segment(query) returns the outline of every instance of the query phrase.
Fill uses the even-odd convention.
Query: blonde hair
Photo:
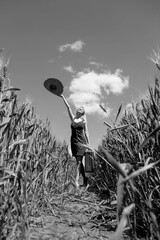
[[[76,111],[77,113],[78,109],[83,108],[83,115],[85,115],[85,110],[83,106],[81,106],[77,108]]]

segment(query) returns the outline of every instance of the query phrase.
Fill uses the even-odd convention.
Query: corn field
[[[97,185],[97,178],[102,185],[108,187],[117,204],[117,229],[113,237],[114,240],[121,239],[123,232],[127,232],[131,239],[160,239],[160,131],[160,83],[158,78],[156,78],[154,86],[148,86],[148,91],[145,96],[137,102],[133,103],[126,109],[122,113],[123,106],[121,104],[118,110],[115,121],[110,124],[108,122],[104,122],[107,127],[107,131],[102,143],[97,152],[97,169],[99,169],[95,175],[95,185]],[[155,64],[159,70],[159,66],[160,58],[155,60],[151,59]],[[122,116],[118,124],[117,125],[117,120],[121,113]],[[155,57],[159,56],[154,51]]]
[[[30,219],[34,216],[38,216],[43,212],[49,215],[54,215],[59,209],[63,201],[63,195],[75,190],[75,163],[69,153],[67,144],[58,142],[55,137],[51,134],[49,120],[47,119],[45,123],[40,120],[36,114],[30,100],[20,105],[18,101],[18,93],[21,89],[11,87],[8,75],[8,62],[4,61],[3,66],[0,65],[0,239],[7,240],[21,239],[26,240],[30,239]],[[124,109],[122,105],[119,107],[115,121],[111,124],[105,122],[107,129],[105,136],[101,144],[95,152],[95,172],[89,176],[92,187],[96,188],[98,195],[103,188],[109,199],[108,205],[112,208],[117,210],[116,217],[117,226],[111,240],[121,240],[125,232],[130,239],[145,239],[160,240],[160,136],[159,132],[160,128],[160,84],[157,77],[154,86],[149,86],[147,95],[137,103],[132,103],[130,108]],[[106,206],[106,211],[101,211],[104,224],[106,213],[108,208]],[[159,70],[159,59],[152,59]],[[91,213],[91,219],[93,222],[96,217],[96,210],[95,214]],[[121,115],[122,116],[118,124],[117,122]],[[101,205],[96,205],[96,209],[100,206]],[[113,206],[110,202],[114,202]],[[158,58],[159,55],[154,55]]]
[[[21,89],[11,87],[7,72],[7,64],[5,64],[1,70],[0,85],[0,239],[29,239],[29,217],[37,215],[41,212],[46,211],[53,214],[54,208],[52,205],[52,198],[57,194],[61,194],[67,188],[67,184],[72,183],[74,178],[74,172],[75,166],[68,152],[68,147],[66,143],[61,143],[57,142],[50,132],[50,124],[48,120],[44,123],[38,118],[33,107],[29,101],[21,105],[18,104],[17,92]]]

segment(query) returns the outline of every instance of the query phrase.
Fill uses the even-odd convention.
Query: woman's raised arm
[[[72,112],[72,111],[69,104],[68,103],[65,97],[63,96],[65,95],[60,95],[62,98],[67,108],[69,116],[71,120],[72,121],[73,121],[75,116],[74,115]]]

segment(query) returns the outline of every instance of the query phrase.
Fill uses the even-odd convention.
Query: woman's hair
[[[85,115],[85,110],[83,106],[81,106],[77,108],[76,112],[79,110],[77,109],[83,108],[83,115]]]

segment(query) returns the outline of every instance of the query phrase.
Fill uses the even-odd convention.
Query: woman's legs
[[[86,185],[87,185],[87,177],[85,176],[85,172],[84,167],[82,162],[83,158],[83,156],[78,156],[76,157],[77,165],[76,179],[76,183],[77,187],[79,187],[79,183],[78,183],[80,175],[81,174],[82,174],[83,180],[83,184]]]

